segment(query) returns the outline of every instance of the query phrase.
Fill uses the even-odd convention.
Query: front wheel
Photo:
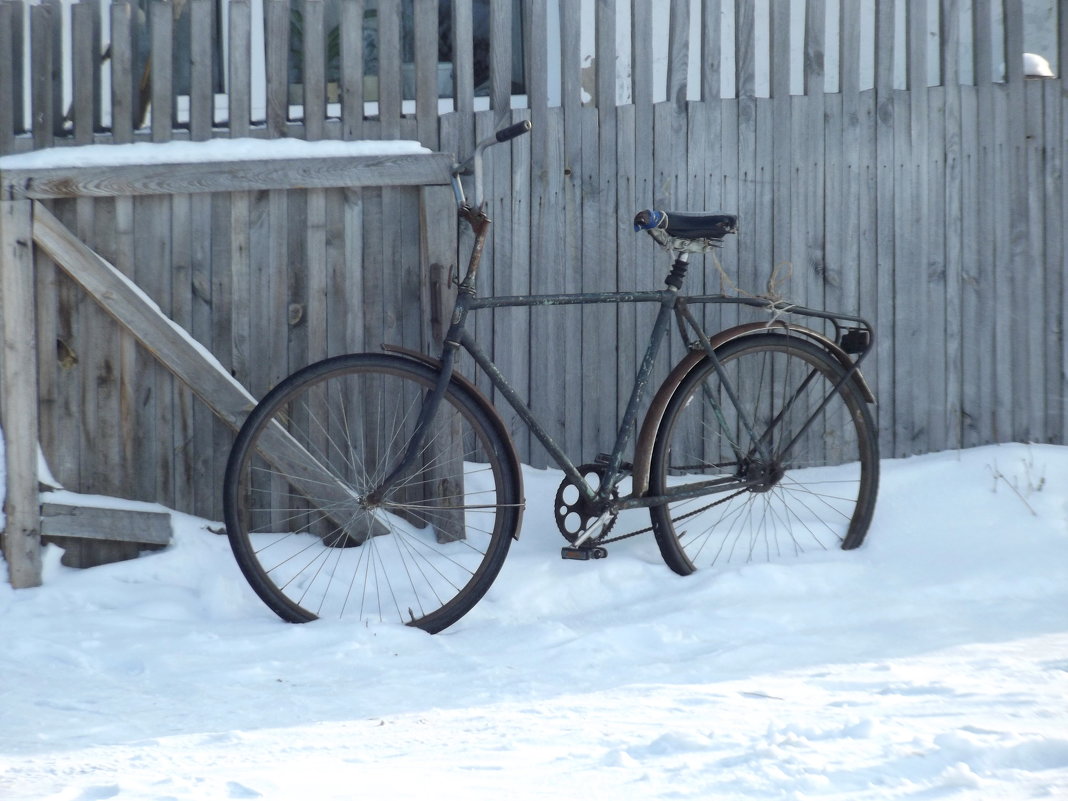
[[[284,380],[253,410],[236,438],[224,477],[224,513],[231,546],[244,575],[262,600],[283,619],[298,623],[326,617],[373,622],[394,620],[436,633],[458,620],[484,595],[499,571],[519,522],[521,488],[508,448],[481,402],[453,381],[409,471],[385,496],[372,502],[366,499],[397,466],[407,450],[425,397],[435,384],[436,370],[403,358],[380,354],[351,354],[310,365]]]
[[[748,431],[726,393],[723,380],[708,358],[697,363],[670,398],[651,455],[650,494],[659,496],[680,485],[716,480],[718,492],[650,508],[655,535],[666,564],[684,576],[699,568],[756,561],[775,561],[813,550],[852,549],[862,544],[872,517],[878,485],[878,450],[876,430],[868,406],[851,379],[836,388],[847,372],[841,363],[819,346],[788,335],[766,334],[728,342],[715,351],[742,410],[751,424]]]

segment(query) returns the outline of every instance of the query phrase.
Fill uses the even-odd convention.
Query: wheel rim
[[[670,427],[660,460],[659,483],[661,488],[698,480],[732,476],[749,484],[747,489],[669,504],[660,514],[661,546],[679,572],[728,564],[784,560],[807,552],[856,547],[862,540],[870,518],[876,470],[869,416],[849,384],[818,412],[827,395],[844,372],[819,350],[783,338],[776,345],[758,344],[725,349],[721,361],[751,423],[755,438],[737,418],[711,365],[683,385],[681,400],[670,414]],[[798,433],[814,414],[814,421],[809,431]],[[717,416],[710,399],[715,400],[722,410]]]
[[[448,392],[432,430],[417,457],[415,468],[379,503],[369,507],[362,499],[398,464],[413,430],[423,396],[431,386],[430,376],[408,370],[348,369],[326,373],[283,394],[258,421],[237,476],[236,552],[252,584],[273,609],[287,619],[344,618],[369,622],[398,621],[435,631],[455,621],[485,592],[506,550],[515,499],[506,497],[507,478],[487,423],[470,403]],[[265,433],[281,426],[326,470],[312,481],[296,481],[261,453]]]

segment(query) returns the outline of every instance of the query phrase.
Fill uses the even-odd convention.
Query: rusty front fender
[[[632,490],[635,496],[644,495],[648,489],[653,445],[669,401],[684,379],[699,362],[706,358],[705,350],[699,348],[690,351],[674,368],[658,389],[651,402],[635,445]],[[835,342],[820,332],[802,326],[790,325],[780,321],[769,324],[762,322],[739,325],[720,332],[710,338],[711,346],[716,349],[729,342],[746,337],[757,337],[779,331],[804,336],[824,348],[848,370],[855,366],[849,355]],[[859,369],[854,376],[857,388],[866,402],[875,403],[875,397]]]

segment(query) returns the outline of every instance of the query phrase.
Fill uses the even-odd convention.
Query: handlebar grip
[[[498,143],[502,143],[517,137],[530,131],[532,127],[532,123],[528,120],[524,120],[520,122],[496,132],[495,136]]]

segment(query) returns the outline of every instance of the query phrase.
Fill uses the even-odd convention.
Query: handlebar
[[[510,140],[528,132],[532,129],[532,123],[528,120],[523,120],[513,125],[496,132],[495,138],[498,143],[502,143]]]
[[[478,143],[470,157],[464,161],[453,166],[452,174],[452,183],[458,206],[466,206],[466,200],[460,180],[461,175],[473,173],[474,193],[473,208],[481,208],[483,201],[482,163],[484,151],[490,146],[509,141],[532,130],[532,123],[528,120],[523,120],[498,131]]]

